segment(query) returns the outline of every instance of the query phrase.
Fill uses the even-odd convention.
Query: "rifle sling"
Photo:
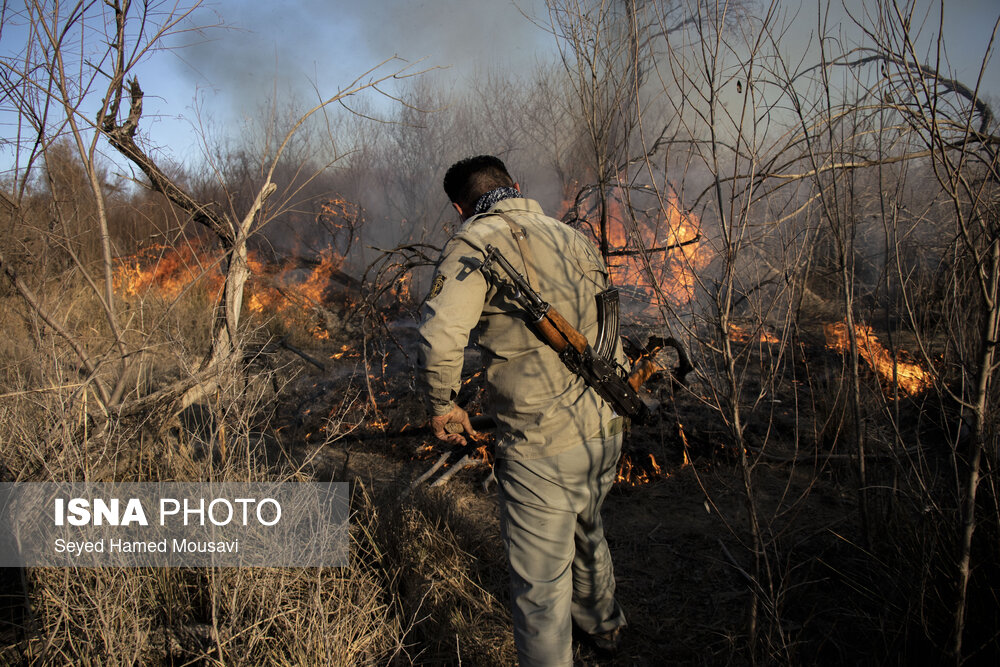
[[[529,247],[524,242],[526,238],[526,230],[522,227],[516,224],[510,216],[502,212],[495,213],[506,222],[518,247],[525,270],[525,277],[529,285],[537,291],[538,280],[534,268],[534,261]]]

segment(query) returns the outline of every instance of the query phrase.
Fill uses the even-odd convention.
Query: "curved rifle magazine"
[[[597,355],[614,364],[615,348],[619,333],[619,290],[615,287],[610,287],[596,295],[598,319],[598,333],[593,347]]]

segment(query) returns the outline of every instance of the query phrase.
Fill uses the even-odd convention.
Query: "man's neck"
[[[519,190],[515,187],[500,187],[483,194],[477,201],[473,208],[472,215],[478,215],[488,211],[501,201],[512,198],[518,198],[522,196]]]

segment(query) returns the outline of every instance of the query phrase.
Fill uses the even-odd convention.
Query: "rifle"
[[[605,400],[610,404],[617,414],[628,417],[639,423],[648,418],[649,410],[637,393],[638,387],[661,368],[648,358],[641,359],[629,374],[613,358],[615,344],[601,346],[611,348],[607,358],[595,352],[584,336],[536,292],[495,246],[487,244],[485,260],[480,268],[489,277],[500,278],[493,266],[498,266],[508,277],[514,288],[513,298],[528,314],[531,326],[548,345],[557,352],[568,369],[579,376]],[[605,341],[607,337],[603,328],[600,340]]]

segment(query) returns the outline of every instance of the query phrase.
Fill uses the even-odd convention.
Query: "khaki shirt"
[[[480,270],[487,243],[496,246],[517,270],[527,277],[518,247],[507,223],[493,212],[503,211],[524,228],[538,283],[531,286],[592,342],[598,329],[595,295],[608,286],[608,273],[600,256],[590,240],[566,224],[545,216],[535,200],[516,198],[501,201],[485,214],[470,218],[444,247],[421,316],[419,351],[420,379],[432,415],[448,413],[458,392],[466,345],[472,343],[481,349],[487,370],[487,399],[498,425],[497,455],[518,461],[553,455],[599,435],[615,416],[612,410],[581,378],[567,369],[556,352],[538,338],[530,328],[523,310],[511,298],[511,288],[506,281],[494,286]]]

